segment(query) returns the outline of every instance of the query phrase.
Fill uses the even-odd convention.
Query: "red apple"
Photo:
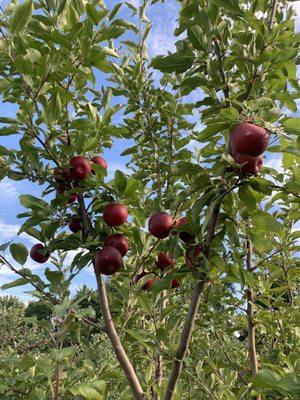
[[[104,158],[103,158],[100,156],[96,156],[91,159],[91,161],[96,164],[97,164],[103,168],[103,169],[107,170],[107,163]],[[93,171],[92,169],[92,173],[96,173]]]
[[[202,246],[200,245],[192,245],[194,246],[189,246],[186,251],[185,256],[186,264],[190,267],[192,267],[196,258],[201,254],[202,250]]]
[[[168,213],[164,212],[159,212],[152,215],[149,220],[148,225],[149,232],[155,237],[161,239],[166,238],[169,234],[174,225],[174,223],[172,217]]]
[[[76,233],[82,230],[82,227],[80,218],[75,214],[74,214],[71,219],[68,225],[69,229],[74,233]]]
[[[69,173],[72,179],[75,180],[82,180],[86,178],[91,171],[91,166],[89,161],[85,158],[81,156],[77,156],[73,158],[70,161],[71,168],[69,169]]]
[[[267,131],[263,128],[246,122],[242,122],[235,126],[232,131],[230,135],[230,143],[231,151],[233,155],[238,154],[244,154],[253,157],[257,157],[265,151],[268,146],[269,142],[269,135]]]
[[[118,226],[123,224],[126,223],[128,217],[128,213],[127,208],[125,205],[117,203],[111,203],[106,206],[103,213],[103,218],[106,224],[111,227]]]
[[[147,290],[149,289],[155,284],[155,280],[153,279],[149,279],[142,287],[142,289]]]
[[[40,250],[44,250],[45,248],[43,244],[39,243],[33,246],[30,251],[30,256],[32,259],[33,260],[39,263],[44,263],[49,259],[50,255],[51,254],[47,253],[44,256],[40,251]]]
[[[127,239],[124,235],[120,234],[112,234],[105,239],[104,245],[107,246],[112,246],[114,247],[121,253],[122,257],[125,256],[128,251],[129,247],[129,243]]]
[[[95,259],[95,265],[97,272],[98,272],[105,275],[111,275],[117,272],[122,266],[123,261],[122,260],[122,256],[121,254],[115,247],[111,246],[104,246],[98,253]]]
[[[262,170],[264,160],[262,156],[256,157],[252,157],[245,155],[239,154],[234,156],[235,163],[242,164],[246,163],[236,172],[239,172],[243,174],[247,174],[256,175]]]
[[[156,264],[159,269],[163,270],[168,267],[175,265],[176,261],[176,259],[171,257],[168,253],[167,253],[162,252],[158,254],[158,258],[157,259]]]
[[[72,193],[69,198],[68,200],[68,204],[72,204],[73,203],[77,200],[78,196],[76,193]]]
[[[173,279],[171,283],[171,287],[172,289],[175,288],[179,287],[180,285],[179,281],[177,279]]]

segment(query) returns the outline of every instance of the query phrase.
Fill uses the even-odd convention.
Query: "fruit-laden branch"
[[[100,299],[103,317],[105,325],[105,330],[109,338],[116,356],[124,372],[136,400],[147,400],[136,373],[123,347],[111,316],[108,299],[106,291],[105,283],[100,273],[98,273],[95,267],[95,263],[93,261],[94,270],[97,283],[98,294]],[[79,194],[78,198],[79,202],[79,210],[83,228],[83,238],[86,239],[91,231],[92,226],[91,221],[87,212],[83,196]]]
[[[191,338],[195,322],[199,307],[201,295],[203,291],[207,278],[207,273],[202,271],[205,262],[203,258],[201,258],[198,266],[199,270],[197,282],[193,292],[191,301],[181,336],[178,348],[175,357],[169,378],[167,388],[164,396],[164,400],[172,400],[174,393],[182,368],[183,363]],[[221,205],[220,203],[215,205],[212,213],[208,227],[206,238],[203,251],[205,257],[209,256],[212,241],[214,237]]]
[[[247,292],[247,309],[248,331],[248,346],[250,362],[251,375],[254,376],[258,373],[258,364],[256,348],[255,325],[253,318],[254,290],[248,285]],[[247,255],[246,260],[247,269],[250,273],[253,269],[252,261],[253,253],[253,248],[251,240],[248,237],[246,240],[247,251]],[[261,400],[261,396],[254,396],[254,400]]]

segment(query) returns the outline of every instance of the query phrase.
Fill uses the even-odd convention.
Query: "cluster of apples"
[[[230,150],[235,162],[241,165],[240,172],[243,175],[249,174],[256,175],[260,172],[263,166],[263,152],[267,149],[269,142],[269,134],[264,128],[247,122],[242,122],[235,126],[230,135]]]
[[[94,172],[91,163],[97,164],[101,167],[106,170],[107,168],[107,164],[104,158],[100,156],[96,156],[92,157],[90,161],[86,158],[82,156],[74,156],[69,162],[69,166],[65,167],[56,167],[53,171],[53,177],[57,184],[56,193],[57,197],[61,195],[66,191],[71,189],[71,182],[74,182],[86,179],[89,174]],[[77,193],[72,193],[68,200],[68,204],[74,203],[77,199]]]
[[[171,215],[165,212],[159,212],[152,215],[149,220],[148,225],[149,232],[155,237],[159,239],[166,239],[171,233],[174,235],[178,235],[182,242],[184,242],[186,246],[185,260],[187,265],[191,268],[193,268],[195,259],[202,253],[202,245],[195,245],[195,237],[190,232],[182,230],[178,231],[176,229],[177,227],[186,225],[187,221],[186,217],[182,217],[175,222]],[[173,256],[168,253],[160,252],[157,257],[156,262],[156,266],[165,274],[175,265],[177,260]],[[136,283],[147,275],[152,273],[143,271],[133,277],[133,282]],[[146,281],[142,288],[146,290],[151,288],[155,284],[156,280],[152,278]],[[180,286],[180,282],[176,279],[171,280],[171,288],[176,288]]]

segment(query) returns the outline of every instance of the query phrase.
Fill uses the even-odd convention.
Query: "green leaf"
[[[49,282],[52,282],[50,283],[56,285],[59,283],[63,280],[64,275],[62,271],[53,271],[48,268],[46,268],[45,273],[45,275]]]
[[[242,202],[250,212],[254,210],[256,207],[256,199],[255,197],[249,188],[245,185],[244,185],[240,187],[238,193],[239,197]]]
[[[4,290],[19,286],[25,285],[29,283],[29,280],[26,278],[20,278],[18,279],[13,281],[9,283],[5,284],[1,286],[1,289]]]
[[[187,33],[188,37],[192,44],[195,49],[202,50],[206,51],[206,47],[204,42],[206,39],[206,37],[203,32],[200,26],[196,25],[192,26],[193,27],[188,28]]]
[[[259,211],[257,211],[251,216],[253,225],[258,228],[263,229],[268,232],[280,232],[282,229],[282,225],[271,215],[265,212]]]
[[[91,139],[87,140],[84,144],[83,148],[83,152],[91,151],[97,147],[99,143],[99,139],[96,137],[92,137]]]
[[[114,179],[116,189],[119,195],[121,196],[123,195],[127,185],[127,179],[126,175],[122,172],[116,169]]]
[[[170,54],[170,55],[163,57],[164,56],[159,56],[153,59],[153,60],[151,64],[153,68],[160,70],[162,72],[175,72],[180,73],[184,72],[190,68],[194,60],[193,57],[176,54]]]
[[[300,135],[300,118],[290,118],[286,120],[282,123],[282,125],[286,131],[293,134],[297,134]]]
[[[19,198],[21,204],[26,208],[34,208],[36,207],[41,209],[44,210],[46,205],[45,201],[42,200],[31,195],[20,195]]]
[[[33,10],[34,9],[33,2],[32,0],[24,0],[23,2],[19,4],[14,7],[13,12],[9,21],[10,28],[13,33],[16,33],[22,30],[29,22],[32,16]]]
[[[133,194],[135,193],[138,188],[140,184],[141,183],[137,180],[133,178],[129,178],[127,181],[126,187],[124,193],[124,197],[129,197]]]
[[[14,260],[18,262],[19,264],[23,265],[26,263],[28,255],[28,251],[25,245],[21,243],[12,243],[10,246],[10,251]]]

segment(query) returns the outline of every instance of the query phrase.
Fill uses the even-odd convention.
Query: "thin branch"
[[[271,11],[271,15],[268,23],[269,29],[272,29],[275,19],[276,13],[278,2],[278,0],[273,0],[272,8]]]
[[[207,272],[202,271],[205,262],[204,258],[200,258],[198,268],[198,278],[192,296],[189,308],[182,332],[179,344],[175,357],[169,378],[167,388],[164,396],[164,400],[172,400],[174,393],[182,368],[184,359],[188,349],[193,331],[196,318],[200,303],[201,295],[205,286],[208,276]],[[218,218],[220,211],[220,203],[215,205],[212,213],[208,227],[203,252],[206,258],[208,257],[210,252],[212,242],[215,234]],[[224,171],[222,175],[224,175]]]
[[[24,278],[28,280],[28,284],[30,284],[41,294],[44,299],[47,299],[51,301],[51,303],[56,304],[60,304],[60,303],[56,298],[52,297],[50,293],[46,292],[38,283],[32,282],[28,276],[20,270],[16,269],[7,259],[0,255],[0,262],[1,262],[5,265],[12,271],[23,278]]]
[[[221,51],[217,38],[213,38],[213,42],[215,47],[215,51],[218,61],[219,67],[219,71],[223,87],[224,96],[226,100],[229,100],[229,88],[227,83],[225,74],[224,70],[223,61],[223,56],[221,53]]]
[[[135,270],[131,276],[131,280],[132,278],[138,271],[144,263],[150,256],[152,252],[155,248],[158,243],[159,243],[160,239],[157,239],[155,242],[148,251],[144,258],[142,258],[141,262],[138,264]]]
[[[254,376],[258,373],[258,363],[256,347],[256,334],[255,323],[253,320],[253,316],[254,312],[253,308],[254,300],[254,292],[252,287],[248,286],[247,291],[247,309],[248,331],[248,348],[249,352],[250,364],[251,375]],[[247,269],[250,273],[253,269],[252,261],[253,255],[253,248],[251,240],[247,237],[246,242],[247,252],[247,256],[246,261]],[[254,400],[261,400],[261,395],[254,396]]]

